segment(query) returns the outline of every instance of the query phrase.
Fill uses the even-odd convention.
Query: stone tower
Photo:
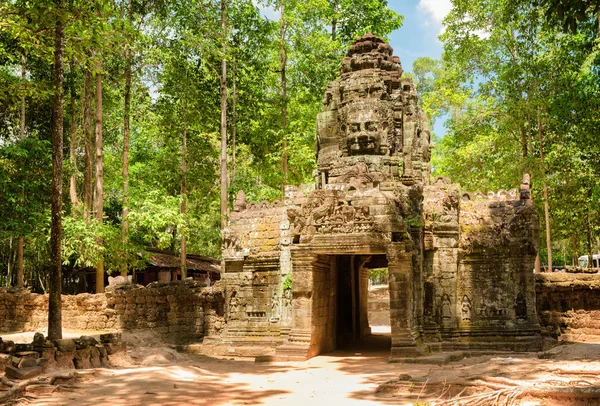
[[[239,349],[273,345],[280,357],[304,359],[331,350],[370,334],[367,307],[369,269],[387,267],[390,276],[391,357],[398,358],[447,349],[498,349],[537,350],[541,343],[536,315],[533,272],[539,224],[529,193],[529,177],[524,177],[519,194],[516,190],[468,194],[444,177],[430,181],[431,137],[426,115],[419,107],[416,89],[411,79],[403,78],[400,60],[382,39],[369,33],[355,42],[342,62],[340,77],[327,85],[323,111],[317,117],[315,185],[303,188],[287,186],[284,201],[249,203],[240,191],[223,240],[224,281],[226,285],[227,321],[223,336],[215,340]]]

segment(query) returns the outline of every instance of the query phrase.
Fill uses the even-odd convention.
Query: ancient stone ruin
[[[277,357],[305,359],[332,350],[370,333],[367,309],[368,274],[370,268],[389,268],[389,279],[392,359],[418,355],[430,351],[458,349],[517,350],[537,350],[541,348],[540,328],[536,314],[533,266],[537,251],[539,222],[530,197],[529,177],[525,175],[519,190],[468,194],[447,178],[430,179],[431,134],[425,113],[419,108],[416,88],[411,78],[403,78],[400,60],[380,37],[369,34],[354,42],[342,63],[340,77],[326,86],[323,110],[317,117],[315,185],[307,188],[286,186],[284,201],[249,203],[241,190],[236,199],[228,228],[223,232],[223,252],[225,295],[225,325],[220,337],[213,340],[235,347],[264,346],[276,347]]]

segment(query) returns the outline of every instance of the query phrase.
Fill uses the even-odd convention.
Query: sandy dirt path
[[[262,363],[237,359],[221,359],[198,355],[178,353],[165,347],[132,347],[122,368],[98,369],[95,377],[78,382],[74,390],[57,392],[47,395],[36,395],[16,404],[45,406],[68,405],[299,405],[408,405],[437,398],[417,391],[377,393],[379,385],[396,380],[401,375],[415,378],[415,388],[419,387],[419,382],[439,382],[487,378],[516,380],[535,385],[561,381],[586,379],[596,381],[595,377],[600,377],[600,344],[582,344],[557,347],[540,359],[535,353],[525,354],[508,353],[467,358],[445,365],[388,363],[389,337],[378,337],[368,346],[322,355],[304,362]],[[530,399],[520,404],[535,405],[561,405],[565,403]],[[588,371],[585,376],[571,375],[568,371]],[[139,365],[131,367],[131,360]]]

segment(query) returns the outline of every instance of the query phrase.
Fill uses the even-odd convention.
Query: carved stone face
[[[350,109],[346,117],[345,134],[349,155],[376,154],[385,154],[387,151],[387,141],[388,123],[372,105],[362,103]]]

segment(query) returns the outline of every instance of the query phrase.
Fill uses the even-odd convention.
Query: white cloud
[[[451,0],[419,0],[418,9],[428,14],[429,18],[423,23],[427,26],[432,23],[440,28],[440,33],[443,32],[443,27],[442,23],[444,18],[450,11],[452,7]]]
[[[262,16],[272,21],[278,21],[280,17],[280,15],[279,10],[275,8],[272,6],[268,6],[262,1],[256,0],[252,0],[253,4],[258,8]]]

